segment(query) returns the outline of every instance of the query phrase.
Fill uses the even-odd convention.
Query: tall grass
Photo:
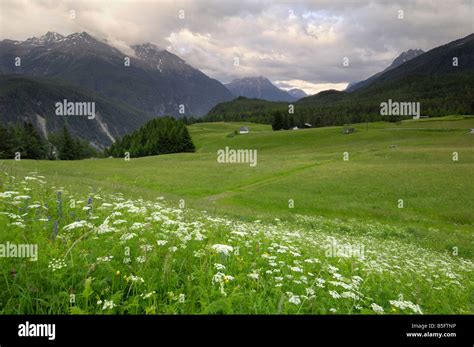
[[[21,258],[1,257],[0,312],[4,314],[217,314],[368,314],[473,313],[474,276],[472,262],[453,253],[442,252],[421,248],[413,243],[414,236],[404,229],[379,223],[364,223],[318,217],[298,216],[295,221],[245,222],[214,216],[207,213],[171,207],[160,198],[153,200],[131,199],[121,194],[109,195],[100,190],[72,193],[65,187],[53,186],[41,175],[31,173],[23,179],[3,174],[0,196],[0,244],[38,244],[38,261]]]

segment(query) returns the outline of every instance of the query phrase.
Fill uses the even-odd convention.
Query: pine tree
[[[64,124],[61,135],[59,139],[59,156],[58,154],[59,159],[64,160],[72,160],[76,159],[77,150],[76,149],[76,144],[74,140],[70,134],[66,126]]]
[[[10,134],[9,129],[5,128],[4,128],[0,125],[0,139],[2,139],[0,142],[0,159],[10,159],[13,157],[12,144],[12,137],[11,139],[12,134]]]
[[[22,153],[22,157],[28,159],[46,159],[46,143],[36,130],[34,126],[30,122],[26,123],[26,121],[23,125],[23,133],[22,139],[24,146],[24,153]]]
[[[22,125],[20,124],[16,124],[18,125],[9,125],[8,130],[7,130],[9,134],[10,140],[11,156],[13,157],[16,153],[20,153],[23,158],[25,150],[25,146],[23,140],[24,134],[24,129]]]
[[[122,139],[118,139],[110,148],[108,152],[117,157],[122,156],[124,152],[130,151],[131,156],[136,157],[169,153],[186,152],[194,151],[195,148],[186,126],[183,120],[178,120],[168,117],[164,117],[155,119],[145,124],[139,129],[131,134],[125,135]]]
[[[290,129],[294,128],[296,123],[295,122],[295,118],[293,114],[290,114],[289,117],[289,127]]]
[[[290,128],[289,122],[289,118],[287,114],[286,113],[283,117],[283,120],[282,129],[287,130]]]
[[[272,129],[275,131],[281,130],[283,126],[283,121],[282,116],[280,111],[275,111],[274,113],[273,111],[273,116]]]

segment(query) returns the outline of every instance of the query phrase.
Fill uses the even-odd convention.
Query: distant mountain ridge
[[[59,131],[65,124],[73,135],[87,141],[96,148],[101,149],[111,145],[116,139],[136,129],[143,124],[153,118],[152,116],[121,102],[104,97],[69,83],[45,78],[29,77],[18,75],[0,75],[0,121],[3,125],[14,124],[21,122],[31,122],[41,135],[46,138],[49,134]],[[64,99],[68,102],[95,102],[95,114],[93,120],[85,116],[76,115],[70,116],[56,115],[56,103],[63,103]]]
[[[130,47],[136,54],[130,56],[107,43],[97,39],[85,32],[73,34],[66,36],[51,31],[38,38],[34,37],[24,41],[0,40],[0,73],[52,78],[68,81],[106,96],[124,102],[153,115],[196,116],[203,115],[219,102],[231,100],[233,96],[220,82],[207,76],[200,71],[192,67],[179,57],[150,43],[141,44]],[[16,57],[21,58],[21,66],[15,66]],[[129,67],[125,60],[129,59]]]
[[[287,92],[280,89],[271,83],[267,78],[260,76],[256,77],[247,77],[236,79],[225,85],[232,94],[237,97],[242,96],[242,97],[260,99],[270,101],[294,101],[298,99]]]
[[[295,104],[294,120],[298,126],[308,123],[315,127],[375,121],[390,120],[385,116],[381,115],[380,108],[381,103],[390,100],[401,102],[419,102],[421,116],[436,117],[450,115],[474,115],[474,33],[462,38],[432,49],[408,60],[406,56],[401,56],[401,64],[375,76],[364,86],[352,92],[332,90],[327,90],[298,100]],[[258,102],[258,100],[244,98],[238,101],[226,102],[216,105],[205,118],[215,121],[252,121],[270,124],[276,113],[284,114],[288,113],[288,103]],[[411,118],[410,114],[400,115],[405,118]]]
[[[402,53],[396,58],[393,61],[387,68],[380,72],[375,74],[367,79],[359,82],[351,82],[344,91],[352,92],[358,89],[364,88],[369,85],[385,72],[395,68],[416,57],[424,53],[424,51],[420,49],[410,49]]]
[[[412,76],[445,76],[458,73],[469,73],[474,72],[474,33],[465,37],[435,48],[414,58],[407,62],[387,71],[380,76],[368,87],[380,85],[386,82],[398,80]],[[456,58],[457,64],[453,63]]]
[[[309,95],[304,91],[300,89],[294,88],[287,91],[290,95],[297,99],[304,98],[302,97],[306,97]]]

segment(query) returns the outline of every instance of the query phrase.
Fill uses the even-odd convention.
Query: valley
[[[473,266],[474,252],[473,185],[469,183],[474,167],[474,118],[470,116],[447,117],[404,121],[399,124],[380,122],[354,125],[355,132],[344,135],[339,127],[274,132],[269,126],[251,123],[200,123],[188,127],[197,149],[195,153],[181,153],[129,159],[92,159],[76,161],[0,160],[0,226],[9,233],[0,233],[0,243],[22,248],[37,244],[37,262],[10,257],[2,259],[5,271],[0,286],[0,312],[4,314],[418,314],[472,314]],[[218,163],[217,155],[226,147],[258,150],[258,161],[253,168],[246,163]],[[248,126],[248,134],[234,135],[240,126]],[[349,160],[343,161],[344,152],[349,153]],[[453,161],[453,152],[458,153],[457,161]]]
[[[183,153],[131,159],[95,159],[79,161],[1,161],[1,170],[19,175],[34,171],[52,178],[56,186],[67,185],[80,191],[86,186],[90,189],[123,193],[134,198],[154,198],[161,194],[177,205],[180,199],[185,199],[187,207],[247,220],[261,219],[272,220],[276,217],[290,220],[297,215],[313,215],[346,220],[372,221],[401,226],[415,235],[419,243],[446,252],[461,242],[461,253],[469,257],[474,257],[472,201],[474,187],[466,184],[473,170],[474,160],[474,136],[468,132],[474,127],[474,117],[449,117],[402,121],[400,125],[382,122],[355,124],[355,133],[347,135],[341,133],[341,127],[332,127],[281,132],[272,132],[270,126],[250,123],[203,123],[190,126],[189,130],[196,147],[196,153]],[[221,164],[217,155],[227,147],[237,149],[257,149],[259,163],[254,168],[247,163]],[[244,125],[249,126],[250,134],[227,136]],[[398,199],[404,199],[404,209],[398,209]],[[349,161],[343,161],[343,152],[349,152]],[[460,156],[456,163],[452,160],[453,151]],[[294,208],[288,208],[289,199],[294,200]],[[442,209],[436,201],[442,201]]]
[[[261,20],[244,23],[254,17],[246,11],[223,17],[233,22],[221,22],[214,17],[222,8],[212,6],[213,16],[200,18],[207,23],[204,31],[195,26],[204,10],[179,15],[179,25],[168,15],[159,16],[165,5],[156,3],[141,15],[155,15],[142,26],[169,25],[167,31],[141,30],[142,23],[129,32],[116,29],[138,21],[115,22],[116,30],[97,29],[98,24],[57,28],[70,35],[50,31],[38,37],[38,28],[21,33],[8,31],[0,42],[0,255],[2,266],[0,285],[0,314],[122,314],[346,314],[459,314],[474,314],[474,184],[474,35],[468,27],[457,26],[432,34],[431,25],[446,16],[433,17],[423,33],[413,29],[397,42],[399,31],[381,34],[378,29],[404,23],[390,11],[381,26],[345,26],[358,15],[326,17],[331,11],[286,14],[285,5],[266,4]],[[345,28],[361,31],[353,37]],[[318,25],[328,20],[326,29]]]

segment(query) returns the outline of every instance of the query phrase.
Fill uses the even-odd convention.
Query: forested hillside
[[[121,139],[117,140],[106,152],[115,157],[125,157],[127,152],[132,157],[140,157],[154,155],[183,152],[193,152],[195,148],[184,122],[168,117],[157,118],[150,121],[134,132],[126,135]]]

